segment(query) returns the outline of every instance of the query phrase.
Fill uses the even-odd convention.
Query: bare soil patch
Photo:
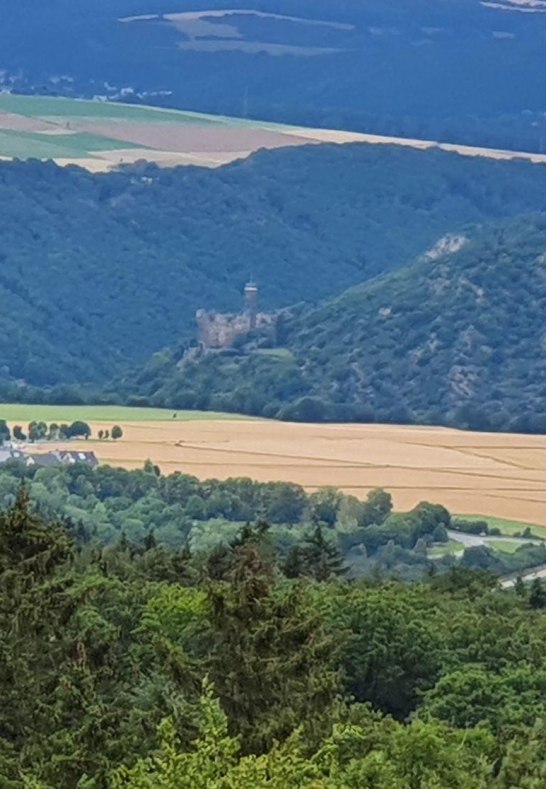
[[[123,423],[124,437],[121,441],[70,443],[71,447],[93,449],[102,462],[129,468],[141,467],[146,458],[158,464],[165,473],[180,471],[202,478],[250,477],[260,481],[284,480],[301,484],[310,490],[331,484],[362,499],[373,487],[383,486],[392,493],[396,509],[407,510],[423,500],[442,503],[455,513],[475,513],[546,525],[546,436],[473,433],[437,428],[366,425],[299,425],[260,421],[226,421],[158,422]],[[93,433],[112,426],[93,423]]]
[[[39,133],[52,133],[56,131],[58,127],[54,124],[36,118],[14,114],[13,113],[0,111],[0,129],[11,131],[38,132]]]
[[[145,123],[126,121],[97,121],[84,119],[76,121],[71,124],[72,129],[152,148],[160,151],[181,152],[238,152],[242,150],[252,151],[261,148],[273,148],[290,145],[300,145],[313,141],[312,137],[303,140],[299,135],[286,133],[276,130],[263,129],[258,126],[230,126],[221,123],[215,124],[151,123]]]

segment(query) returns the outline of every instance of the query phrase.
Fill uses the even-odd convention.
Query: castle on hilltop
[[[237,340],[245,337],[255,330],[265,329],[274,327],[276,320],[276,315],[271,313],[258,312],[258,287],[252,280],[245,285],[244,294],[244,307],[242,312],[234,314],[219,313],[202,309],[197,311],[196,316],[199,342],[204,349],[223,349],[233,347]]]

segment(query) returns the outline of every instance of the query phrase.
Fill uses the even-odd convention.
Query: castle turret
[[[254,282],[250,281],[245,286],[244,292],[245,296],[245,311],[248,317],[250,331],[256,328],[257,309],[258,299],[258,287]]]

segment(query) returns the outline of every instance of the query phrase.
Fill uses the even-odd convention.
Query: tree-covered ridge
[[[20,91],[91,97],[96,96],[230,115],[324,127],[354,129],[383,134],[544,152],[543,79],[545,18],[539,6],[506,0],[491,4],[475,0],[365,0],[314,0],[313,4],[292,0],[240,0],[236,12],[215,17],[205,14],[195,27],[195,11],[226,9],[225,0],[148,0],[111,0],[103,5],[83,0],[56,0],[39,6],[32,0],[6,3],[0,37],[3,86]],[[193,11],[193,23],[170,23],[159,15]],[[141,15],[160,16],[124,24],[119,19]]]
[[[50,520],[36,514],[25,487],[18,489],[12,507],[0,514],[0,783],[8,789],[73,789],[228,788],[233,787],[415,789],[450,786],[456,789],[495,789],[541,785],[544,757],[544,652],[546,592],[540,582],[501,592],[490,574],[460,568],[412,586],[394,582],[347,583],[337,571],[323,579],[287,577],[263,521],[245,527],[221,549],[198,553],[159,546],[151,534],[137,543],[124,536],[111,546],[81,543],[69,521]]]
[[[175,365],[176,356],[157,357],[140,377],[139,389],[155,403],[198,405],[304,421],[341,420],[438,423],[478,429],[542,431],[546,422],[544,307],[546,303],[546,223],[541,215],[486,228],[468,237],[460,250],[427,255],[405,268],[352,289],[316,309],[299,309],[284,314],[276,337],[252,337],[244,348],[224,354],[210,354]],[[267,350],[276,343],[283,348]]]
[[[363,145],[314,147],[260,153],[251,159],[212,171],[195,168],[164,170],[145,165],[105,175],[92,175],[76,168],[63,169],[38,162],[0,164],[0,207],[2,215],[2,243],[0,253],[0,382],[17,381],[37,385],[104,381],[193,331],[195,311],[199,308],[233,311],[241,308],[243,286],[251,274],[260,285],[261,306],[266,309],[332,297],[349,287],[395,267],[432,246],[443,234],[459,231],[470,223],[500,219],[546,208],[546,169],[523,162],[498,162],[466,158],[447,153]]]

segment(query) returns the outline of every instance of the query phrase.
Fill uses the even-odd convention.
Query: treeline
[[[92,435],[92,430],[88,423],[80,420],[76,420],[70,424],[63,423],[59,424],[53,422],[49,424],[43,421],[31,421],[26,428],[20,425],[14,425],[12,429],[6,420],[0,419],[0,445],[12,439],[23,442],[28,441],[32,443],[39,441],[59,441],[80,438],[89,439]],[[113,425],[111,429],[99,429],[96,436],[100,440],[106,440],[110,438],[117,440],[123,437],[123,429],[118,425]]]
[[[424,584],[403,585],[397,582],[346,583],[337,568],[329,580],[287,579],[264,526],[247,526],[221,548],[199,554],[158,546],[151,535],[138,543],[125,538],[110,546],[78,544],[66,524],[36,516],[22,487],[11,509],[0,514],[0,783],[8,789],[69,789],[73,787],[147,789],[203,789],[240,787],[399,789],[446,786],[456,789],[504,789],[542,784],[544,757],[546,593],[540,582],[501,593],[490,574],[457,568]]]
[[[459,231],[468,225],[546,209],[546,169],[524,162],[504,162],[466,158],[448,153],[366,145],[337,146],[329,145],[259,153],[247,161],[212,170],[196,168],[160,169],[149,164],[100,175],[35,161],[0,163],[0,206],[5,224],[0,262],[0,395],[7,401],[72,403],[98,396],[105,384],[160,349],[195,336],[194,312],[200,308],[233,311],[242,310],[242,292],[250,270],[260,286],[260,307],[266,310],[333,297],[347,288],[400,265],[429,248],[445,233]]]
[[[183,347],[154,357],[142,370],[122,383],[122,391],[133,394],[130,402],[179,408],[208,408],[297,421],[320,422],[358,422],[438,424],[481,430],[545,433],[546,429],[546,393],[541,383],[546,373],[542,316],[546,295],[543,252],[546,247],[546,221],[543,214],[482,228],[478,233],[445,241],[445,246],[399,270],[347,291],[341,296],[315,308],[298,308],[282,313],[275,333],[250,334],[245,345],[223,352],[184,355]],[[463,248],[449,252],[450,244]]]
[[[538,541],[525,542],[513,553],[504,553],[488,545],[465,549],[461,544],[457,557],[444,550],[437,557],[431,549],[448,543],[448,529],[461,527],[461,522],[440,505],[423,502],[407,513],[393,513],[391,495],[382,490],[373,490],[364,501],[331,488],[322,488],[310,494],[298,485],[287,483],[258,483],[246,478],[202,481],[184,474],[162,475],[158,467],[148,461],[142,470],[127,471],[102,465],[94,469],[84,464],[50,468],[26,467],[15,460],[0,465],[0,508],[12,506],[22,481],[26,481],[33,505],[44,517],[62,519],[81,545],[112,545],[123,539],[137,545],[152,539],[156,544],[176,551],[186,548],[199,555],[223,549],[247,524],[260,522],[278,556],[279,562],[289,577],[309,576],[323,581],[342,567],[347,578],[373,578],[378,572],[388,576],[413,580],[426,578],[430,573],[440,574],[459,564],[463,567],[487,570],[499,576],[520,573],[531,567],[546,564],[546,546]],[[484,522],[462,523],[465,531],[485,533]]]

